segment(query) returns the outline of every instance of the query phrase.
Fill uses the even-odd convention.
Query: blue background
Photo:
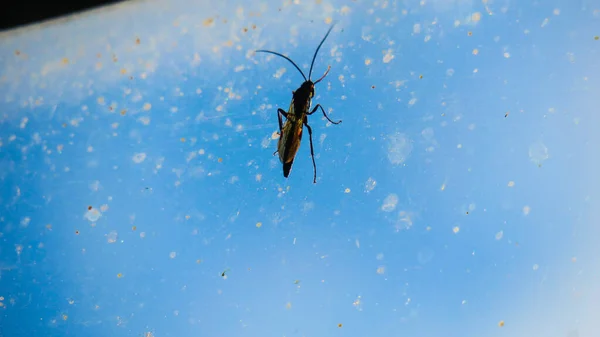
[[[505,0],[359,1],[199,2],[179,1],[132,2],[0,34],[0,336],[542,336],[591,337],[600,335],[596,321],[600,306],[600,202],[598,114],[600,82],[600,6],[593,1],[516,2]],[[307,73],[313,52],[333,20],[338,22],[315,60],[314,79],[332,65],[330,75],[317,86],[313,106],[319,102],[340,125],[330,125],[321,114],[311,115],[318,176],[314,185],[307,131],[288,180],[276,155],[277,108],[287,109],[293,92],[303,80],[286,60],[252,51],[266,48],[289,55]]]

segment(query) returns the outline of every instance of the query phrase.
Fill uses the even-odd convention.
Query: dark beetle
[[[326,77],[331,67],[329,66],[323,76],[314,82],[311,79],[312,69],[318,52],[324,42],[330,33],[334,26],[333,24],[329,29],[317,48],[312,60],[308,78],[304,74],[300,68],[288,57],[276,52],[265,50],[258,50],[255,52],[261,52],[270,53],[281,57],[289,61],[301,74],[305,80],[299,88],[293,92],[293,97],[287,112],[278,107],[279,136],[277,150],[274,154],[279,153],[279,158],[283,166],[283,175],[287,178],[289,174],[301,142],[303,130],[303,125],[307,128],[309,135],[311,155],[313,163],[314,175],[313,182],[316,183],[316,166],[312,138],[312,130],[308,123],[307,116],[314,114],[319,108],[327,120],[333,124],[338,124],[342,122],[341,120],[336,122],[332,121],[326,113],[322,106],[318,103],[311,111],[311,104],[315,91],[315,85]],[[284,124],[282,119],[282,115],[286,119]]]

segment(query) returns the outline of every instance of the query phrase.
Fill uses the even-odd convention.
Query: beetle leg
[[[307,113],[307,115],[311,115],[315,113],[318,108],[320,108],[323,114],[326,118],[327,120],[333,124],[338,124],[342,122],[342,120],[340,120],[336,122],[332,121],[326,113],[322,106],[319,104],[318,103],[310,113]]]
[[[278,115],[279,131],[278,133],[281,138],[283,131],[283,125],[282,116],[286,118],[286,119],[288,118],[288,114],[283,109],[279,108],[278,111]],[[277,150],[272,154],[274,155],[278,153],[278,150]]]
[[[283,109],[279,108],[278,111],[279,132],[279,133],[281,137],[283,127],[282,114],[287,120],[288,118],[288,114]]]
[[[312,130],[311,128],[306,121],[303,124],[307,127],[309,135],[309,139],[311,154],[313,165],[314,174],[313,183],[316,183],[316,165],[314,155],[313,143],[312,138]]]

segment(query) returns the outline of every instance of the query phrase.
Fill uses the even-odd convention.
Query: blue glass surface
[[[8,336],[488,336],[598,337],[600,330],[596,322],[600,306],[600,202],[598,112],[600,101],[600,3],[592,1],[425,0],[421,1],[156,1],[126,3],[60,20],[0,33],[0,336]],[[312,183],[313,171],[307,129],[288,180],[284,176],[276,151],[277,108],[288,109],[293,92],[302,84],[302,76],[285,59],[253,51],[265,48],[288,55],[307,73],[315,49],[332,23],[338,22],[316,57],[313,80],[331,66],[330,74],[317,86],[313,104],[321,103],[333,120],[344,120],[333,126],[319,113],[310,116],[317,169],[317,184]]]

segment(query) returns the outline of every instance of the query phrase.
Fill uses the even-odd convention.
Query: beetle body
[[[294,65],[299,72],[301,73],[305,80],[299,88],[292,93],[292,100],[287,112],[280,108],[278,109],[279,137],[276,151],[283,166],[283,174],[286,179],[289,176],[294,160],[300,146],[303,133],[303,129],[306,125],[309,134],[310,146],[314,172],[313,181],[316,184],[316,165],[314,157],[314,151],[312,139],[312,130],[308,123],[308,116],[313,114],[316,110],[320,108],[324,116],[333,124],[338,124],[342,121],[333,122],[319,103],[311,111],[311,105],[315,90],[315,85],[321,81],[329,72],[330,66],[321,78],[313,82],[310,77],[312,73],[312,68],[319,49],[331,31],[334,25],[332,25],[316,50],[312,61],[308,79],[296,64],[289,58],[281,54],[266,50],[257,50],[257,52],[267,52],[284,58]]]
[[[278,112],[278,118],[280,125],[280,136],[277,149],[280,161],[283,165],[283,173],[284,177],[288,177],[295,157],[300,146],[303,132],[304,123],[307,123],[307,113],[310,109],[311,103],[312,92],[314,92],[314,84],[310,81],[306,81],[297,90],[293,92],[292,101],[289,107],[285,123],[281,127],[282,121],[282,114]]]

